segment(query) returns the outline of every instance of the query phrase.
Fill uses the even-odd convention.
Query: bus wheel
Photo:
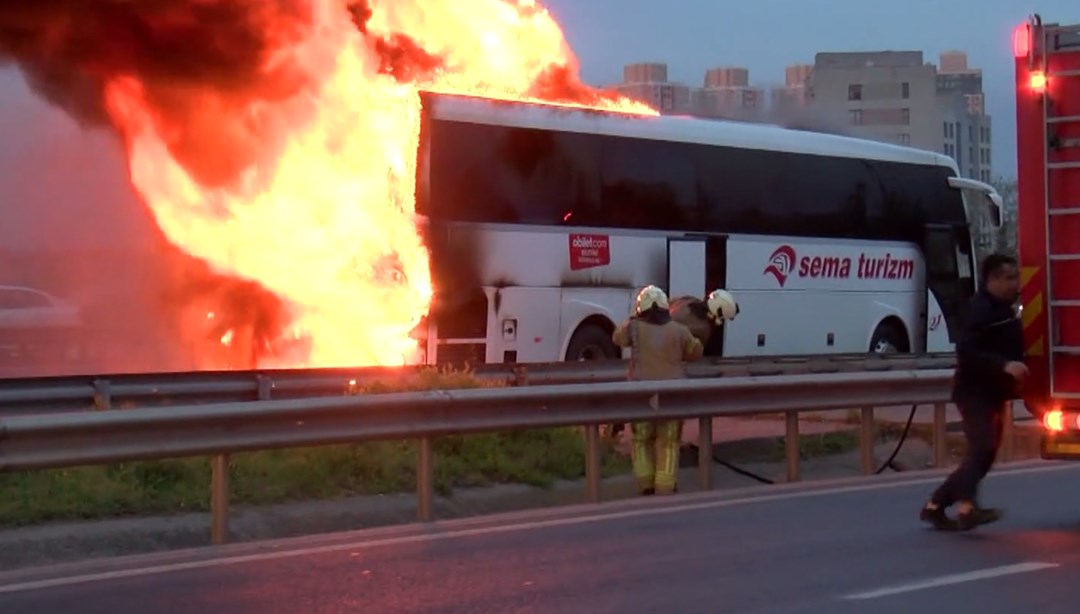
[[[621,352],[611,339],[611,334],[603,328],[594,324],[585,324],[580,327],[572,337],[567,350],[566,361],[578,361],[616,359],[621,358]]]
[[[906,352],[908,347],[906,336],[897,324],[888,321],[884,321],[876,327],[870,343],[870,351],[874,353],[883,354],[891,354],[901,352]]]

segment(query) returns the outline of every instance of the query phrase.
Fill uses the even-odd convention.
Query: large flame
[[[257,77],[244,87],[178,80],[146,82],[136,70],[109,76],[104,85],[105,110],[126,140],[132,181],[170,241],[220,272],[259,283],[283,300],[292,323],[275,333],[286,338],[261,340],[277,349],[254,348],[260,366],[390,365],[413,361],[417,343],[408,336],[427,312],[433,293],[427,254],[414,219],[415,166],[419,135],[421,90],[565,104],[656,114],[645,105],[590,89],[577,80],[577,61],[552,15],[531,0],[393,0],[347,3],[343,0],[311,0],[309,17],[267,10],[247,22],[268,30],[259,34],[274,47],[260,59]],[[204,306],[186,321],[194,328],[217,316]],[[221,330],[220,344],[234,344],[236,329]]]

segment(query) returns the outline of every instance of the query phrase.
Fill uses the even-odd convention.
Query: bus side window
[[[952,229],[948,227],[930,227],[926,235],[926,253],[927,269],[930,280],[955,280],[960,276],[957,264],[957,256],[958,252]]]

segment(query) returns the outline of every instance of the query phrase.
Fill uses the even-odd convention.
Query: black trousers
[[[959,501],[976,502],[980,483],[992,467],[1002,442],[1005,412],[1009,405],[977,401],[958,402],[967,448],[961,463],[956,469],[932,495],[931,501],[942,507],[947,507]]]

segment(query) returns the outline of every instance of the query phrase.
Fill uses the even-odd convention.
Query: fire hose
[[[910,412],[903,431],[900,438],[888,459],[874,472],[874,475],[878,475],[884,472],[886,468],[891,468],[895,471],[901,471],[894,464],[895,459],[904,444],[909,433],[917,410],[917,405],[912,405]],[[764,477],[742,468],[713,454],[713,461],[731,470],[736,473],[765,484],[775,484],[775,481]]]
[[[912,405],[906,424],[900,438],[889,457],[873,474],[878,475],[883,473],[887,468],[891,468],[895,471],[901,471],[894,464],[895,459],[908,437],[917,409],[917,405]],[[740,467],[712,453],[712,458],[714,462],[734,472],[764,484],[775,484],[775,481]],[[622,424],[613,424],[610,430],[612,436],[617,435],[626,426]]]

